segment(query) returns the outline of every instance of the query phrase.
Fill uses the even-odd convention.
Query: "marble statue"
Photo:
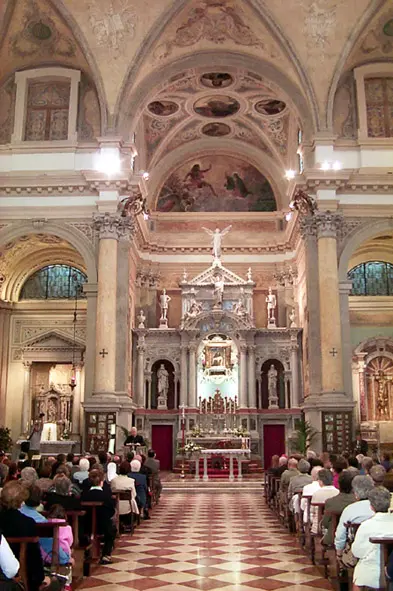
[[[192,317],[193,318],[197,316],[197,315],[201,313],[203,308],[201,303],[197,302],[195,298],[191,301],[191,302],[189,310],[187,314],[188,317]]]
[[[141,309],[139,314],[137,318],[138,322],[138,329],[144,329],[145,327],[146,316],[145,315],[143,310]]]
[[[244,298],[240,297],[239,296],[238,302],[235,303],[233,307],[233,312],[237,315],[241,317],[244,317],[247,313],[247,311],[244,305]]]
[[[168,305],[171,300],[170,295],[169,297],[166,293],[166,289],[164,288],[162,293],[160,296],[161,319],[162,320],[167,321],[167,319]]]
[[[289,315],[290,324],[290,328],[295,328],[296,326],[296,321],[295,323],[296,317],[295,309],[293,307],[292,310],[290,314]]]
[[[253,282],[252,275],[252,271],[251,267],[249,267],[247,273],[247,281],[249,282]]]
[[[271,326],[275,326],[275,311],[277,303],[276,295],[272,293],[272,289],[273,288],[269,287],[269,292],[267,296],[266,297],[267,308],[268,322],[268,327]]]
[[[277,378],[278,374],[277,370],[272,363],[268,372],[268,388],[269,404],[269,408],[278,407],[277,383]]]
[[[207,228],[203,227],[203,230],[209,234],[212,238],[212,252],[214,259],[217,263],[221,258],[221,245],[223,236],[229,232],[232,227],[232,224],[221,231],[217,227],[213,233],[213,231]]]
[[[215,274],[213,280],[214,278],[214,288],[213,293],[215,301],[214,306],[216,308],[221,308],[222,306],[223,299],[224,285],[224,281],[221,275],[219,274]]]
[[[169,375],[163,363],[161,363],[160,367],[157,372],[157,388],[158,398],[157,402],[158,404],[158,408],[163,409],[167,409],[167,399],[169,387]]]

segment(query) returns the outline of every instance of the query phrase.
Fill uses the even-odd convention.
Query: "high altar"
[[[238,276],[222,264],[221,253],[213,250],[213,262],[206,270],[194,277],[189,277],[185,269],[180,282],[182,313],[179,327],[168,327],[167,312],[170,305],[170,298],[164,289],[160,297],[161,317],[157,328],[147,327],[144,311],[139,312],[133,343],[136,361],[134,369],[134,389],[137,406],[135,413],[137,426],[151,442],[152,431],[157,427],[173,426],[173,453],[183,440],[196,442],[205,449],[217,447],[217,442],[225,440],[227,447],[241,447],[238,435],[248,435],[251,453],[263,456],[263,433],[267,425],[284,425],[288,439],[294,429],[294,420],[300,416],[301,368],[301,330],[297,328],[292,315],[290,327],[277,327],[275,315],[275,295],[267,289],[268,324],[267,328],[256,328],[254,321],[253,296],[255,285],[250,267],[245,278]],[[184,409],[184,435],[182,431],[182,412],[178,409]]]

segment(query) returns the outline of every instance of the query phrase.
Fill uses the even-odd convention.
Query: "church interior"
[[[219,481],[260,482],[273,454],[305,453],[299,443],[304,427],[313,432],[312,450],[337,454],[350,450],[357,434],[377,453],[393,451],[393,4],[388,0],[145,0],[142,5],[135,0],[2,0],[0,12],[0,428],[9,428],[15,458],[38,418],[44,418],[41,454],[121,452],[132,426],[155,451],[171,482]],[[108,577],[106,589],[123,589],[119,579]],[[244,589],[257,587],[255,578],[236,581]],[[216,588],[237,589],[232,580],[220,579]],[[228,461],[215,461],[216,448],[225,448]],[[172,581],[178,590],[193,587],[181,578]],[[296,589],[306,589],[307,578],[298,577]],[[178,507],[169,506],[169,518]]]

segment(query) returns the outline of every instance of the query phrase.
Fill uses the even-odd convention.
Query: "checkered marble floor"
[[[291,587],[291,591],[312,591],[333,589],[298,546],[294,537],[278,524],[276,519],[266,507],[261,492],[236,491],[190,494],[183,492],[164,493],[160,504],[152,511],[152,520],[143,522],[132,537],[123,536],[116,542],[113,565],[96,567],[91,575],[77,589],[100,591],[144,591],[165,589],[169,591],[256,591],[274,591]]]

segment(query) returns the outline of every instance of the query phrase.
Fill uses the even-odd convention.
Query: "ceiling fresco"
[[[194,159],[182,165],[173,172],[165,182],[159,194],[156,210],[164,212],[176,211],[181,212],[212,212],[273,211],[277,209],[273,191],[269,183],[262,173],[250,164],[238,158],[221,155],[212,155]]]

